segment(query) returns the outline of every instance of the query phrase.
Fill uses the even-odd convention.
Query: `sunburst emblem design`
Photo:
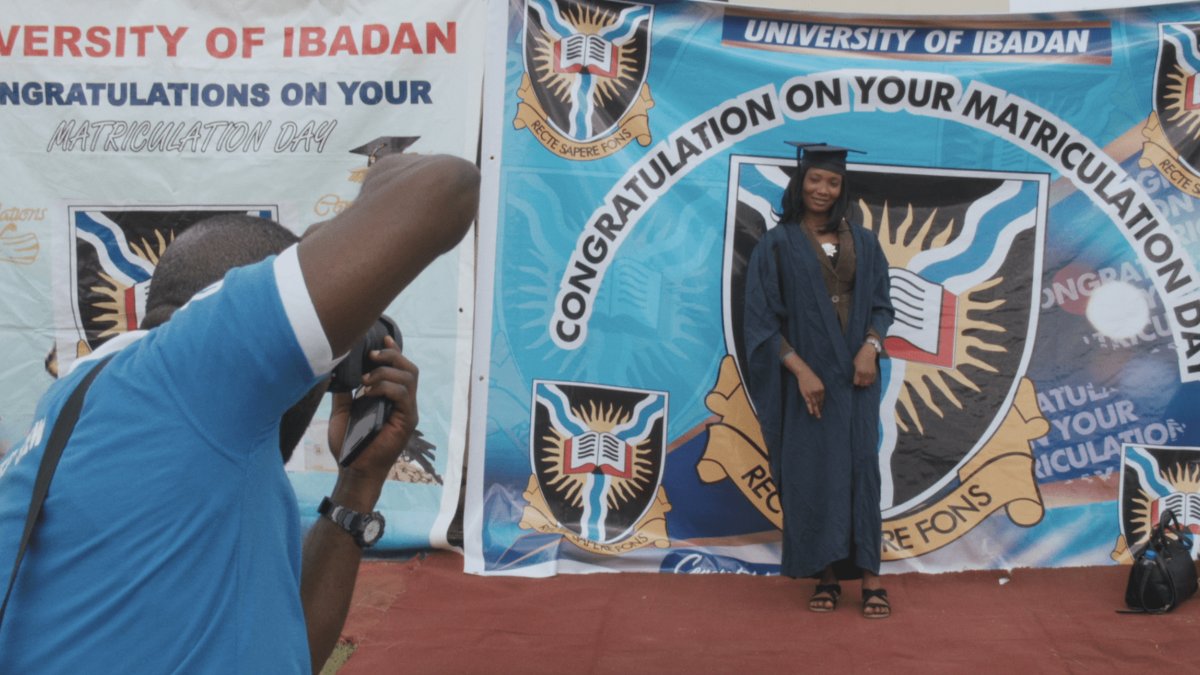
[[[90,287],[91,291],[102,297],[91,304],[99,312],[95,320],[106,328],[97,336],[106,339],[128,331],[131,317],[141,318],[136,307],[137,297],[148,291],[149,281],[129,285],[100,270],[98,274],[104,284]],[[129,250],[136,256],[156,267],[162,255],[175,237],[175,231],[165,232],[155,229],[153,242],[143,238],[138,242],[129,242]]]
[[[636,85],[638,81],[638,53],[635,45],[611,45],[616,69],[612,74],[596,66],[584,66],[580,71],[570,72],[556,67],[563,45],[563,39],[558,39],[539,27],[536,32],[538,39],[532,48],[533,60],[537,65],[536,78],[554,93],[560,102],[567,103],[577,86],[583,72],[599,76],[594,95],[597,103],[602,104],[615,99],[620,89]],[[617,14],[599,8],[573,5],[565,14],[582,35],[597,35],[601,29],[616,24]]]
[[[607,474],[612,482],[605,496],[608,506],[615,509],[632,500],[651,486],[654,480],[654,442],[648,437],[624,445],[618,451],[626,455],[612,464],[582,467],[572,466],[571,449],[573,438],[552,427],[543,438],[545,451],[540,460],[542,464],[541,471],[546,478],[546,484],[551,487],[565,500],[577,509],[583,506],[584,489],[589,477],[597,473]],[[633,420],[632,414],[621,407],[591,402],[585,408],[573,408],[572,413],[589,429],[601,438],[612,433],[618,426],[625,425]]]
[[[1175,465],[1159,473],[1173,492],[1167,495],[1158,497],[1148,492],[1143,486],[1139,486],[1136,496],[1132,498],[1129,511],[1132,530],[1129,543],[1132,548],[1147,541],[1153,527],[1157,524],[1162,511],[1168,506],[1177,512],[1191,513],[1189,506],[1200,505],[1200,465],[1193,463]],[[1200,522],[1200,514],[1195,514],[1190,517],[1186,515],[1180,519],[1184,526],[1196,531]]]
[[[1164,96],[1167,103],[1167,114],[1166,121],[1182,131],[1189,140],[1195,141],[1200,140],[1200,105],[1190,104],[1197,93],[1193,90],[1197,85],[1196,78],[1198,74],[1186,72],[1182,64],[1176,64],[1172,72],[1167,75]]]
[[[649,7],[636,4],[555,2],[551,0],[529,0],[530,19],[526,35],[526,67],[545,108],[550,122],[568,137],[581,141],[595,139],[609,132],[617,125],[643,83],[648,58],[646,33],[652,12]]]
[[[946,413],[938,404],[935,392],[940,392],[947,402],[961,410],[965,405],[950,386],[952,381],[975,392],[980,391],[980,385],[963,370],[966,365],[991,373],[998,373],[998,368],[986,359],[986,355],[1003,353],[1008,350],[999,342],[1006,332],[1002,326],[976,317],[999,308],[1006,303],[1003,299],[983,300],[978,297],[1002,282],[1003,277],[993,277],[958,295],[954,300],[952,317],[941,317],[942,321],[953,321],[953,344],[947,363],[934,363],[911,360],[906,364],[904,384],[897,401],[897,426],[906,433],[915,430],[924,435],[927,420],[923,419],[915,402],[918,398],[930,412],[943,419]],[[864,200],[858,203],[863,216],[863,226],[877,233],[891,268],[906,268],[915,256],[925,251],[946,246],[951,242],[955,224],[952,218],[939,222],[937,209],[932,210],[922,223],[917,221],[912,204],[907,205],[905,218],[893,228],[886,201],[880,214],[875,214]],[[904,308],[897,305],[897,314],[903,319]]]

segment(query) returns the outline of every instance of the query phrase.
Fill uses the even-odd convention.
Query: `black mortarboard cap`
[[[846,169],[846,159],[849,152],[864,154],[866,152],[856,149],[829,145],[825,143],[814,143],[790,141],[785,141],[797,148],[797,161],[802,169],[817,168],[833,171],[840,174],[844,174]]]
[[[383,136],[375,139],[365,144],[350,150],[350,152],[368,156],[368,165],[372,164],[378,158],[389,154],[400,153],[417,141],[421,137],[417,136],[398,137],[394,136]]]

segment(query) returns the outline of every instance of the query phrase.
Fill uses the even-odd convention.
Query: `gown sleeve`
[[[890,286],[889,263],[876,236],[870,236],[869,245],[873,247],[871,278],[873,282],[871,297],[871,308],[868,320],[868,328],[882,340],[893,322],[895,313],[891,300]]]
[[[746,293],[744,304],[743,333],[747,362],[744,376],[748,394],[755,408],[770,458],[772,472],[778,485],[784,394],[784,388],[788,383],[784,377],[784,370],[780,363],[780,348],[787,325],[787,312],[780,286],[781,278],[777,245],[773,237],[768,235],[763,238],[753,251],[747,270]]]

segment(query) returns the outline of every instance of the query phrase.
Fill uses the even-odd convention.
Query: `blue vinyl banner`
[[[866,150],[849,158],[850,219],[876,233],[888,259],[896,321],[885,339],[879,448],[884,572],[1068,566],[1122,563],[1146,535],[1120,504],[1125,449],[1200,445],[1200,338],[1200,217],[1200,26],[1187,6],[1036,16],[882,19],[755,10],[712,4],[512,0],[492,24],[485,116],[485,176],[467,512],[467,570],[480,573],[530,575],[611,570],[778,573],[782,516],[759,423],[742,381],[746,365],[741,329],[747,260],[760,236],[777,225],[781,194],[796,163],[790,141],[824,142]],[[1200,492],[1200,459],[1180,450],[1154,482],[1182,494]],[[1200,532],[1200,515],[1178,514]]]

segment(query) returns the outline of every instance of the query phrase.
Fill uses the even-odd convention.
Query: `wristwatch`
[[[877,354],[881,354],[883,347],[881,341],[876,337],[872,335],[868,335],[865,341],[866,344],[870,344],[874,349]]]
[[[366,549],[378,542],[384,532],[385,518],[378,512],[363,514],[334,503],[329,497],[325,497],[318,508],[318,513],[327,518],[351,535],[360,548]]]

